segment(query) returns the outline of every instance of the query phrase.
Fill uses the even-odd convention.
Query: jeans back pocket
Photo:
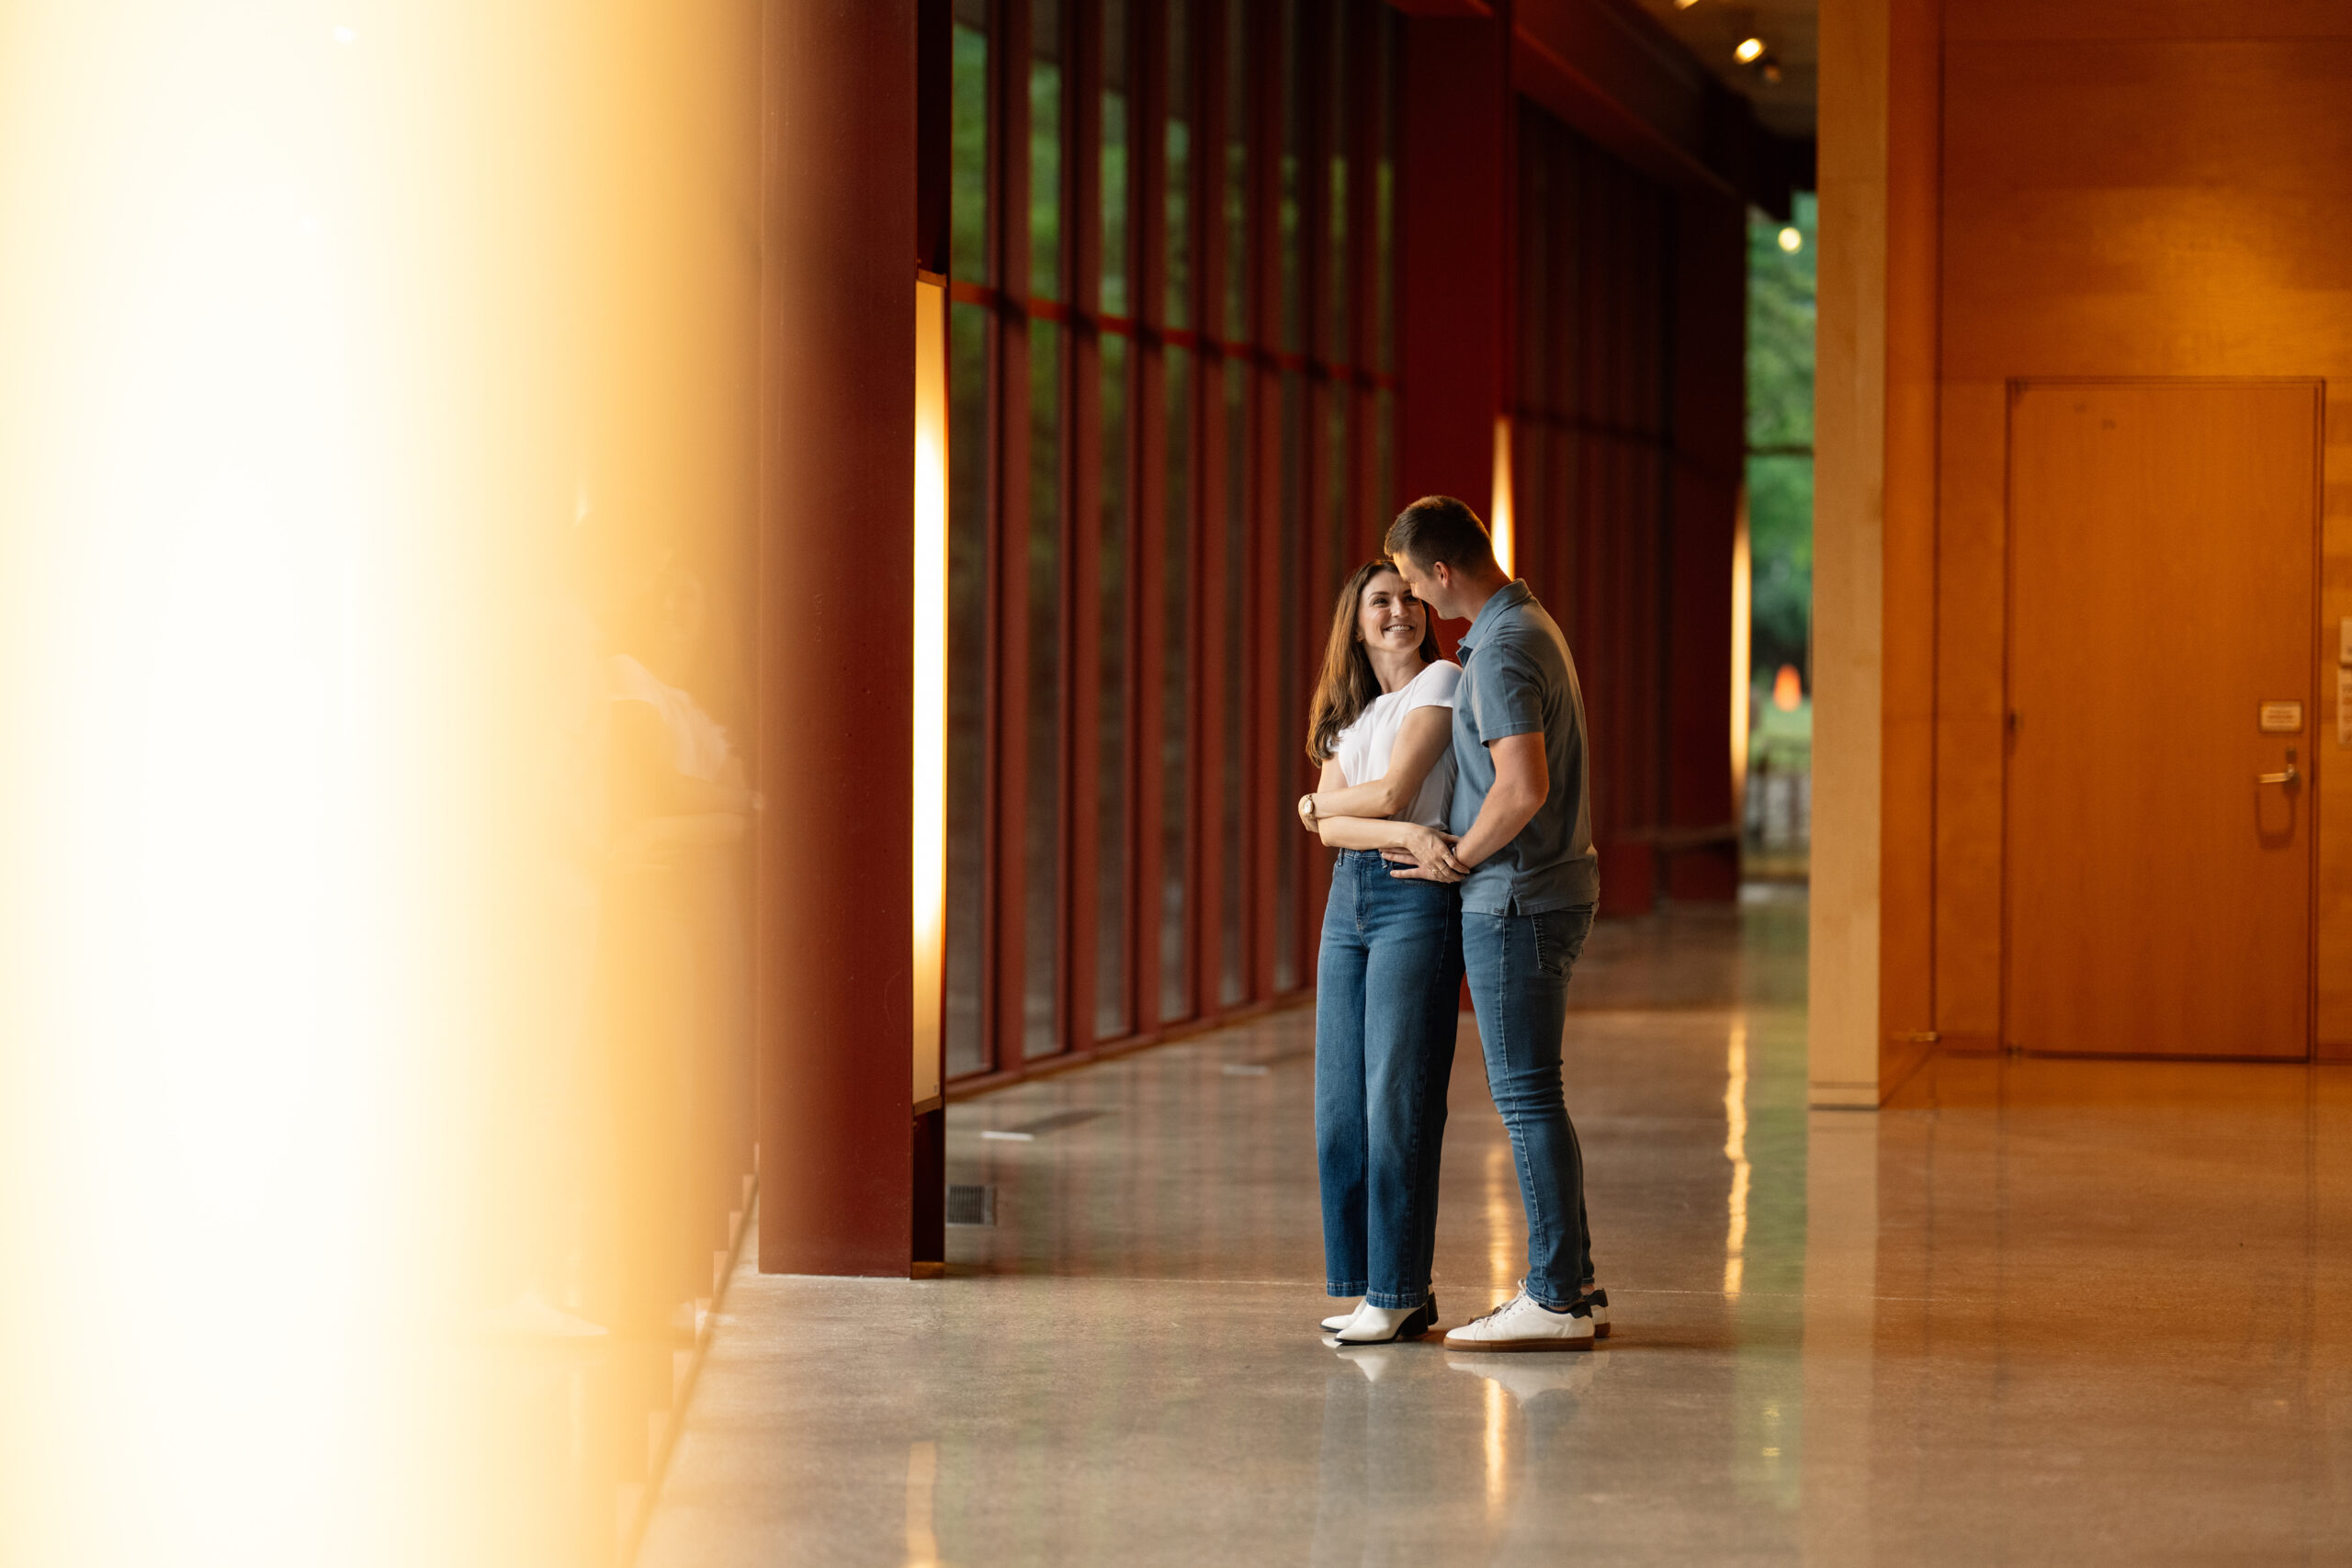
[[[1579,955],[1591,928],[1593,911],[1589,907],[1544,912],[1532,918],[1537,968],[1544,975],[1566,978]]]

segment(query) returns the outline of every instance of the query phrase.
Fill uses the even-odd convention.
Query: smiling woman
[[[747,822],[744,563],[754,476],[751,418],[757,6],[516,6],[96,3],[0,8],[0,227],[11,259],[0,286],[0,1223],[5,1223],[0,1560],[20,1563],[569,1562],[609,1555],[620,1483],[643,1477],[648,1410],[668,1404],[673,1347],[692,1345],[749,1166],[741,867]]]

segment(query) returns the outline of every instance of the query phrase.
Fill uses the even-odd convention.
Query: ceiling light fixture
[[[1783,227],[1779,231],[1778,243],[1781,249],[1786,253],[1793,254],[1801,249],[1803,243],[1802,231],[1792,225]]]
[[[1766,46],[1759,38],[1750,37],[1742,40],[1734,50],[1735,56],[1741,63],[1752,63],[1763,55]]]

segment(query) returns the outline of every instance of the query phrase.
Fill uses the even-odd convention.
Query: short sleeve
[[[1462,671],[1459,665],[1450,660],[1440,660],[1431,663],[1410,682],[1404,694],[1403,713],[1427,706],[1453,707],[1455,704],[1455,694],[1462,678]]]
[[[1541,731],[1544,727],[1542,671],[1523,649],[1512,642],[1498,639],[1477,650],[1478,673],[1472,716],[1482,745],[1510,736]]]

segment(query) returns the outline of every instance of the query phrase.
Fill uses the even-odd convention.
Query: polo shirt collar
[[[1504,614],[1532,600],[1532,591],[1523,580],[1514,579],[1487,601],[1466,631],[1457,641],[1457,653],[1467,655],[1485,640],[1486,629]]]

